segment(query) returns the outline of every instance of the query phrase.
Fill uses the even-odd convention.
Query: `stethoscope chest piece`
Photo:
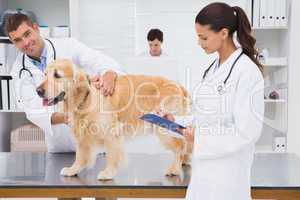
[[[243,53],[242,51],[238,56],[233,63],[227,76],[224,81],[218,84],[217,83],[216,89],[219,95],[224,95],[222,94],[226,93],[226,90],[225,85],[230,76],[233,69],[236,63],[242,55]],[[216,59],[205,71],[202,78],[202,83],[203,83],[205,78],[208,73],[208,72],[212,67],[216,61]]]
[[[222,95],[226,93],[226,90],[225,85],[222,81],[222,83],[217,84],[216,89],[219,95]]]

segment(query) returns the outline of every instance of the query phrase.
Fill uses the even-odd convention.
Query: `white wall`
[[[192,54],[199,49],[197,45],[197,40],[194,28],[194,23],[196,15],[203,7],[212,2],[215,2],[212,0],[190,0],[182,1],[166,0],[162,1],[158,0],[149,0],[147,1],[136,1],[136,17],[137,21],[136,50],[138,52],[143,51],[148,48],[146,36],[149,29],[154,28],[161,28],[164,33],[165,42],[164,43],[164,47],[169,54],[176,56],[188,55]],[[240,6],[245,9],[248,14],[249,4],[250,0],[221,0],[221,2],[225,2],[233,6],[236,5]]]
[[[8,7],[9,9],[13,9],[22,8],[22,9],[34,12],[38,18],[38,21],[40,25],[56,26],[61,25],[69,25],[69,0],[50,0],[52,1],[46,0],[9,0],[8,3]]]
[[[7,8],[8,1],[6,0],[0,0],[0,15],[1,15],[3,11]]]
[[[289,74],[288,72],[289,77],[288,106],[288,134],[287,138],[288,142],[288,152],[296,152],[300,157],[300,131],[299,126],[300,104],[300,77],[299,54],[300,40],[299,36],[300,30],[299,24],[300,12],[299,13],[300,7],[300,0],[292,0],[291,12],[290,21],[290,37],[289,60]]]
[[[136,1],[136,49],[135,53],[137,54],[148,49],[147,36],[147,32],[152,28],[160,28],[164,33],[164,37],[163,50],[169,55],[178,59],[179,65],[179,81],[190,91],[198,84],[201,79],[203,72],[209,65],[212,61],[215,55],[206,55],[204,51],[198,46],[197,37],[194,26],[195,17],[200,10],[209,3],[214,2],[213,0],[192,0],[180,1],[166,0],[162,1],[158,0],[149,0],[147,1]],[[232,6],[237,5],[245,9],[248,14],[250,11],[250,7],[249,0],[224,0],[220,2],[226,2]]]
[[[197,44],[197,37],[194,30],[194,19],[196,15],[202,7],[213,1],[209,0],[202,1],[198,0],[177,1],[167,0],[162,1],[156,0],[92,0],[80,1],[76,0],[71,3],[71,7],[75,8],[76,12],[71,11],[71,23],[77,24],[77,28],[72,29],[72,34],[85,43],[93,48],[98,49],[113,57],[124,66],[126,59],[148,49],[146,36],[149,29],[154,27],[161,28],[164,33],[164,40],[163,48],[169,55],[178,59],[179,65],[180,82],[190,90],[196,85],[204,70],[212,60],[212,56],[207,56]],[[222,0],[232,5],[238,5],[244,8],[248,11],[250,7],[249,0],[236,0],[232,1],[226,0]]]
[[[71,6],[78,10],[74,17],[78,20],[79,29],[75,29],[74,35],[89,46],[96,49],[100,50],[113,57],[120,62],[125,58],[133,55],[134,51],[135,23],[135,0],[87,0],[85,1],[77,1],[77,6],[72,2]],[[79,12],[81,14],[77,16]],[[73,19],[71,21],[73,24]]]

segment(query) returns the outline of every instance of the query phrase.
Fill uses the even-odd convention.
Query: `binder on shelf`
[[[282,136],[273,136],[273,151],[275,152],[282,153],[286,151],[286,137]]]
[[[260,0],[260,19],[259,21],[260,27],[265,27],[269,25],[267,25],[268,23],[267,17],[268,15],[268,10],[267,6],[268,2],[267,0]]]
[[[285,0],[280,0],[280,26],[283,27],[287,26],[287,1]]]
[[[9,94],[10,100],[10,110],[16,110],[17,106],[16,107],[16,102],[15,98],[16,100],[13,89],[14,88],[13,85],[13,80],[9,80],[9,92],[10,96]]]
[[[267,12],[268,16],[267,18],[267,22],[266,26],[270,27],[274,27],[275,21],[274,22],[275,11],[275,7],[274,0],[267,0]]]
[[[3,103],[2,108],[4,110],[8,110],[9,108],[8,109],[9,100],[10,96],[9,98],[8,93],[7,87],[8,89],[8,84],[6,80],[1,80],[2,84],[2,92],[1,90],[2,96],[2,105]]]
[[[260,26],[260,22],[259,24],[260,18],[260,0],[252,0],[252,26],[256,28]]]
[[[0,44],[0,74],[5,74],[6,72],[6,55],[5,44],[1,43]]]
[[[45,25],[43,25],[39,27],[40,33],[42,37],[49,38],[50,36],[50,27]]]
[[[3,99],[2,94],[2,81],[0,78],[0,110],[4,109],[3,108],[3,106],[2,97]]]
[[[11,105],[10,98],[11,100],[10,84],[10,80],[12,80],[12,77],[8,75],[1,75],[0,78],[0,98],[1,96],[0,105],[0,109],[3,110],[9,110],[11,109]]]
[[[63,26],[58,26],[52,27],[51,33],[51,37],[58,38],[64,38],[69,37],[69,27],[65,25],[61,25]]]
[[[281,25],[280,26],[281,11],[281,6],[280,8],[281,2],[283,0],[274,0],[274,7],[275,13],[274,26],[276,27],[280,27]]]

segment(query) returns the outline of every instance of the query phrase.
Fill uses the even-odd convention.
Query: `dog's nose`
[[[45,91],[43,88],[39,87],[36,89],[37,94],[41,97],[44,97]]]

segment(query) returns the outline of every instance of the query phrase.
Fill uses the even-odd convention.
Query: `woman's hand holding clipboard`
[[[158,115],[152,114],[146,114],[139,118],[143,120],[154,124],[167,129],[176,133],[182,135],[182,133],[181,129],[183,129],[187,128],[175,122],[165,118]]]
[[[161,110],[156,112],[158,114],[145,114],[139,118],[141,119],[148,122],[155,124],[159,126],[167,129],[175,133],[177,134],[172,136],[176,137],[183,138],[184,138],[190,142],[193,142],[194,138],[194,128],[189,126],[190,127],[186,127],[179,124],[175,122],[175,118],[172,114],[168,113],[163,113]]]

